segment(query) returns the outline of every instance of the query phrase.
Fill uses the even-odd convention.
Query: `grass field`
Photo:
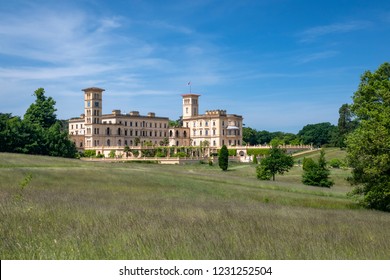
[[[305,186],[300,183],[301,168],[297,166],[284,176],[276,176],[276,182],[256,180],[255,166],[251,164],[232,164],[229,171],[223,172],[216,166],[197,164],[176,166],[135,163],[105,163],[12,154],[0,154],[0,259],[7,259],[390,259],[390,214],[362,209],[345,195],[351,188],[345,180],[350,170],[332,170],[332,177],[336,183],[331,189]]]

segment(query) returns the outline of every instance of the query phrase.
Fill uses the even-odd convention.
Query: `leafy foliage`
[[[218,159],[219,165],[220,168],[224,171],[226,171],[228,168],[228,162],[229,152],[226,146],[227,145],[223,145],[220,151]]]
[[[355,130],[358,124],[358,120],[353,117],[355,117],[351,110],[351,105],[347,104],[343,104],[340,108],[339,110],[338,129],[338,136],[337,143],[336,143],[338,147],[344,148],[347,146],[346,145],[345,141],[348,134],[354,130]]]
[[[56,110],[54,106],[56,102],[50,97],[47,98],[45,95],[45,92],[43,88],[39,88],[33,93],[36,98],[35,103],[31,104],[24,115],[24,119],[31,124],[35,124],[43,128],[48,128],[55,124],[57,120],[56,121],[56,116],[55,112]]]
[[[275,182],[275,174],[283,174],[288,171],[292,168],[294,163],[293,159],[291,155],[286,154],[286,151],[277,147],[272,147],[269,152],[269,156],[261,160],[259,165],[256,167],[257,177],[262,180],[268,180],[272,177]]]
[[[24,153],[35,154],[68,157],[75,157],[77,151],[73,143],[68,138],[68,133],[64,130],[60,121],[56,120],[55,110],[54,106],[55,102],[51,97],[46,98],[44,94],[44,90],[41,88],[35,91],[36,101],[27,109],[23,120],[19,117],[14,117],[10,114],[0,114],[0,152],[7,152]]]
[[[358,128],[351,133],[347,138],[347,142],[348,162],[353,169],[352,176],[350,179],[351,183],[357,186],[351,194],[360,196],[362,204],[366,207],[390,212],[390,63],[383,63],[374,73],[367,71],[362,75],[360,84],[353,97],[352,111],[360,120]]]
[[[324,122],[324,123],[313,124],[309,124],[305,126],[298,132],[298,136],[300,136],[304,144],[312,144],[316,146],[320,147],[325,144],[333,144],[334,140],[334,139],[337,135],[337,127],[328,122]]]
[[[326,168],[325,151],[321,149],[320,157],[317,163],[312,159],[310,158],[303,160],[303,169],[304,171],[302,175],[302,182],[307,185],[325,187],[330,187],[335,183],[329,179],[330,171]]]

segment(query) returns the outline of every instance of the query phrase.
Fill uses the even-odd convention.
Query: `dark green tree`
[[[337,127],[328,122],[324,122],[324,123],[313,124],[309,124],[305,126],[298,132],[298,136],[302,139],[303,143],[308,145],[311,144],[320,147],[325,144],[332,144],[334,137],[335,134],[337,134]]]
[[[270,149],[269,155],[265,158],[261,160],[259,165],[256,167],[257,177],[262,180],[268,180],[272,177],[275,182],[275,174],[283,174],[288,171],[293,167],[294,163],[292,156],[287,154],[286,151],[275,146]]]
[[[311,158],[307,159],[305,158],[303,162],[303,167],[302,182],[307,185],[325,187],[331,187],[334,183],[329,179],[330,172],[326,165],[325,152],[322,148],[319,159],[317,163]]]
[[[45,95],[45,92],[43,88],[39,88],[33,93],[36,98],[35,103],[31,104],[27,110],[24,116],[24,120],[33,124],[35,124],[45,129],[48,128],[56,123],[56,116],[55,112],[56,110],[54,106],[56,102],[50,97],[47,98]]]
[[[229,152],[226,146],[227,145],[223,145],[220,151],[218,159],[219,167],[224,171],[226,171],[228,168],[228,164]]]
[[[359,124],[358,128],[348,135],[346,142],[348,155],[347,159],[350,165],[353,169],[350,181],[356,186],[352,193],[360,198],[361,203],[366,207],[390,212],[390,63],[384,63],[374,72],[367,71],[362,75],[358,90],[354,93],[351,111],[356,115],[359,120]]]
[[[353,131],[357,127],[358,123],[357,119],[355,119],[353,114],[351,110],[351,105],[347,104],[343,104],[340,108],[339,110],[338,129],[338,135],[337,144],[340,148],[344,148],[347,146],[346,145],[345,141],[348,134]]]
[[[61,123],[58,121],[44,132],[45,134],[46,146],[48,155],[53,156],[62,157],[73,158],[77,152],[76,148],[73,142],[69,140],[67,132],[61,129]]]

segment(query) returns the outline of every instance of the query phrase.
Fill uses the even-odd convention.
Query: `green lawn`
[[[176,166],[135,163],[108,163],[0,153],[0,259],[7,259],[390,259],[390,214],[361,209],[345,194],[352,189],[345,180],[350,170],[332,170],[332,177],[336,183],[331,189],[306,186],[300,183],[301,168],[297,166],[284,176],[277,176],[275,182],[256,180],[255,166],[250,164],[232,164],[228,172],[223,172],[216,166],[197,164]],[[23,190],[21,184],[30,173],[33,177]]]

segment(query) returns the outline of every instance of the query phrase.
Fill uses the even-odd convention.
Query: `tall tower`
[[[198,99],[200,95],[191,93],[189,94],[184,94],[182,95],[183,99],[183,119],[190,118],[198,115],[198,108],[199,110],[198,103]]]
[[[101,122],[102,110],[102,96],[104,89],[99,88],[95,87],[91,87],[91,88],[82,89],[83,92],[84,90],[84,97],[85,105],[84,103],[85,112],[84,110],[85,116],[85,124],[87,125],[96,124],[100,124]]]

